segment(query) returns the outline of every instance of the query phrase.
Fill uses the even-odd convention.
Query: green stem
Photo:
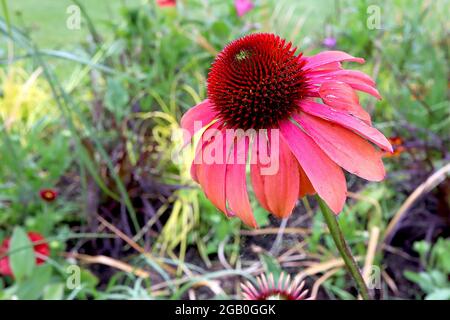
[[[371,298],[369,291],[361,274],[358,266],[346,242],[340,229],[336,218],[333,212],[329,208],[325,202],[317,195],[317,199],[323,215],[336,246],[350,273],[357,285],[359,292],[364,300],[370,300]]]

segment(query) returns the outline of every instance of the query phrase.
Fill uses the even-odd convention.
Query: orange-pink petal
[[[252,150],[250,168],[250,173],[253,190],[258,201],[263,208],[270,212],[271,210],[267,202],[264,185],[264,177],[260,172],[267,166],[262,164],[261,159],[262,156],[259,149],[265,143],[264,155],[268,154],[269,146],[268,141],[266,137],[262,135],[257,135],[254,140],[252,144]]]
[[[216,115],[209,100],[207,99],[193,107],[188,110],[183,116],[181,120],[181,127],[189,132],[184,137],[184,144],[187,144],[192,138],[195,133],[202,128],[210,123],[215,119]]]
[[[305,100],[300,103],[301,110],[307,113],[338,124],[357,133],[386,151],[392,152],[392,146],[384,135],[376,129],[368,125],[361,120],[341,111],[334,110],[325,105],[308,100]]]
[[[201,138],[196,147],[196,149],[193,162],[192,162],[190,170],[190,174],[194,181],[200,183],[198,179],[197,172],[197,167],[204,162],[202,161],[203,157],[203,151],[208,144],[212,142],[214,136],[221,127],[223,125],[219,122],[214,122],[208,129],[212,130],[205,130],[202,134]]]
[[[337,214],[342,210],[345,202],[347,191],[345,177],[340,167],[327,156],[313,140],[296,125],[290,121],[286,120],[280,124],[281,134],[281,138],[285,140],[301,166],[310,180],[312,185],[322,199],[327,203],[331,210]]]
[[[370,116],[359,104],[359,99],[352,87],[347,84],[343,82],[333,81],[325,82],[320,86],[319,90],[319,94],[323,101],[328,105],[333,108],[337,110],[341,110],[349,113],[359,118],[369,124],[371,123]]]
[[[359,63],[364,63],[364,59],[360,58],[354,57],[344,52],[340,51],[325,51],[310,57],[304,57],[307,61],[305,65],[305,69],[313,69],[321,66],[330,64],[336,62],[347,61],[351,61]]]
[[[208,163],[204,157],[201,163],[196,164],[194,161],[193,167],[195,171],[195,177],[202,187],[208,199],[219,209],[225,214],[229,215],[226,205],[226,172],[227,166],[226,161],[229,151],[228,147],[225,142],[225,132],[221,130],[216,139],[216,147],[222,149],[222,154],[216,157],[212,163]],[[203,144],[202,149],[203,153],[205,149],[210,142]]]
[[[305,196],[306,195],[312,195],[316,193],[316,192],[309,179],[304,171],[300,166],[299,169],[300,184],[299,193],[299,198],[301,198]]]
[[[249,200],[246,182],[246,164],[242,164],[234,162],[227,165],[226,174],[226,197],[231,214],[235,215],[241,219],[248,227],[256,228],[257,224],[252,211],[251,205]],[[231,151],[234,155],[235,160],[243,156],[247,159],[248,149],[249,144],[248,141],[248,137],[238,138],[238,140],[234,143]],[[209,183],[215,183],[214,178]],[[245,142],[241,141],[245,138]]]
[[[349,172],[371,181],[380,181],[384,179],[385,173],[384,167],[381,159],[383,154],[374,148],[371,144],[359,136],[349,130],[338,125],[304,113],[298,115],[294,115],[294,119],[298,122],[305,131],[328,156],[335,162]]]
[[[310,82],[313,84],[321,84],[325,82],[333,81],[337,81],[344,82],[351,86],[353,89],[365,92],[377,98],[378,99],[382,99],[378,91],[375,87],[375,83],[371,77],[364,73],[360,71],[356,70],[332,70],[328,72],[322,72],[318,73],[312,72],[310,74]]]
[[[292,212],[298,199],[300,178],[299,173],[299,166],[297,161],[284,140],[279,140],[279,144],[272,141],[270,142],[271,159],[278,162],[278,170],[270,174],[263,175],[261,170],[263,166],[258,161],[256,165],[252,165],[251,171],[252,181],[256,184],[255,193],[257,198],[267,210],[279,218],[287,218]],[[274,168],[276,167],[273,162],[270,165]]]

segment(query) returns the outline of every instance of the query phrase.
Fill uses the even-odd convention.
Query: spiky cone
[[[261,274],[256,280],[258,285],[253,285],[249,280],[241,284],[244,300],[311,300],[314,298],[308,295],[309,290],[304,288],[305,282],[298,276],[291,280],[291,276],[284,273],[280,274],[279,278],[276,280],[271,272],[267,278],[265,274]]]

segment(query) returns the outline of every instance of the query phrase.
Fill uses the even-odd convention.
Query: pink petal
[[[192,138],[195,133],[202,128],[212,122],[215,118],[216,114],[212,108],[212,106],[208,99],[207,99],[193,107],[188,110],[183,116],[181,120],[181,127],[186,130],[187,130],[189,134],[184,136],[184,144],[187,144]]]
[[[197,165],[195,160],[194,160],[191,165],[190,170],[190,174],[193,180],[199,183],[199,182],[197,174]],[[200,153],[202,149],[202,143],[199,142],[196,147],[196,151],[195,154],[194,159],[196,159],[200,157]]]
[[[227,166],[226,162],[229,152],[229,147],[226,146],[225,131],[221,131],[217,141],[217,147],[222,149],[222,159],[218,156],[215,162],[209,164],[203,160],[202,163],[192,165],[195,171],[195,177],[202,187],[208,199],[219,209],[224,213],[228,215],[226,204],[226,189],[225,185],[226,181],[226,170]],[[207,145],[210,141],[204,143],[202,147],[202,153]]]
[[[316,192],[309,179],[304,171],[300,166],[299,169],[300,184],[299,193],[299,198],[301,198],[305,196],[306,195],[312,195],[316,193]]]
[[[315,74],[311,72],[307,74],[312,74],[311,78],[318,79],[322,79],[322,82],[326,82],[332,80],[342,81],[347,83],[355,79],[359,80],[362,83],[372,86],[376,85],[374,81],[371,77],[364,73],[360,71],[356,70],[347,70],[343,69],[341,70],[334,70],[327,72],[321,72]]]
[[[369,76],[362,72],[355,70],[336,70],[338,71],[325,72],[313,74],[310,75],[310,82],[316,84],[320,84],[326,82],[333,81],[331,80],[344,82],[351,86],[353,89],[365,92],[377,98],[378,99],[382,99],[378,91],[375,87],[375,82]]]
[[[382,153],[378,151],[367,141],[350,131],[336,124],[303,113],[293,117],[306,132],[332,160],[349,172],[371,181],[380,181],[384,179],[385,173],[384,167],[381,159]]]
[[[359,119],[340,111],[334,110],[325,105],[308,100],[305,100],[300,103],[301,110],[307,113],[338,124],[357,133],[386,151],[392,152],[392,146],[383,134],[376,129],[368,125]]]
[[[203,163],[202,159],[203,157],[203,151],[212,140],[214,134],[213,133],[220,128],[221,128],[222,124],[221,122],[215,122],[215,123],[211,125],[208,129],[212,129],[210,130],[205,130],[202,134],[201,138],[196,147],[196,149],[193,162],[192,163],[190,170],[191,177],[192,177],[194,181],[200,183],[197,174],[197,169],[198,165]]]
[[[360,91],[365,92],[373,96],[379,100],[382,98],[378,90],[372,86],[362,83],[356,80],[352,81],[348,81],[347,83],[354,89]]]
[[[328,73],[340,70],[342,70],[342,66],[340,62],[334,62],[326,64],[325,64],[313,69],[308,70],[308,74],[307,72],[308,77],[317,77],[328,74]],[[309,57],[305,57],[305,63],[308,58]]]
[[[337,214],[342,210],[345,202],[347,189],[344,175],[340,167],[335,163],[317,146],[313,140],[291,121],[287,120],[282,122],[280,127],[281,131],[281,136],[287,143],[311,182],[312,185],[322,199],[327,203],[331,210]]]
[[[267,203],[264,187],[264,176],[260,174],[261,171],[264,167],[260,160],[259,153],[259,146],[264,142],[267,146],[267,151],[269,149],[267,138],[261,135],[257,135],[253,141],[252,150],[250,169],[251,173],[251,180],[253,188],[254,193],[260,204],[260,205],[269,212],[272,211]]]
[[[357,58],[350,55],[344,52],[340,51],[325,51],[312,56],[306,58],[307,62],[304,69],[312,69],[328,64],[336,62],[347,61],[351,61],[360,63],[364,63],[364,58]]]
[[[268,205],[271,209],[271,213],[280,218],[287,218],[292,212],[298,199],[300,178],[299,173],[299,166],[297,161],[284,140],[280,140],[280,147],[279,170],[277,174],[265,176],[265,181],[264,186]]]
[[[273,143],[270,144],[271,150],[271,160],[277,157],[278,165],[278,170],[272,174],[263,175],[260,170],[262,166],[258,161],[256,165],[251,166],[252,181],[254,184],[255,195],[264,207],[270,212],[279,218],[287,218],[292,212],[298,199],[299,191],[299,184],[300,180],[298,163],[284,140],[280,140],[278,146]]]
[[[228,163],[226,171],[226,198],[232,214],[238,216],[248,227],[256,228],[257,224],[253,215],[252,209],[249,201],[246,182],[246,164],[232,163]],[[235,154],[234,159],[238,159],[239,155],[244,155],[247,160],[248,146],[248,137],[239,139],[234,143],[231,152]],[[245,143],[241,140],[245,138]],[[214,183],[214,179],[209,182]]]
[[[345,111],[359,118],[369,124],[371,123],[370,115],[361,107],[359,103],[359,99],[357,95],[352,88],[348,84],[341,82],[334,81],[332,82],[326,82],[322,84],[319,90],[319,93],[323,101],[328,105],[338,110]]]

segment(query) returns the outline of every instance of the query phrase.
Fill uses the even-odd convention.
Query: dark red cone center
[[[252,34],[236,40],[227,45],[218,55],[213,63],[208,76],[208,97],[213,104],[220,117],[227,127],[234,128],[248,129],[271,128],[276,127],[280,120],[289,118],[292,112],[298,109],[297,104],[304,97],[307,90],[302,69],[303,62],[300,55],[295,55],[296,48],[279,37],[272,34]]]

